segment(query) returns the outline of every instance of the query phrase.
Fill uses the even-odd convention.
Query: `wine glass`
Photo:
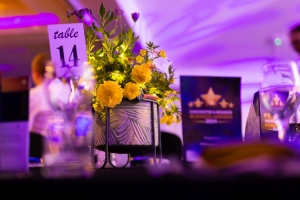
[[[300,85],[300,78],[297,65],[294,61],[283,61],[279,62],[270,63],[263,65],[262,70],[262,79],[260,91],[260,100],[264,112],[260,114],[263,117],[267,116],[271,114],[277,127],[278,133],[278,137],[281,142],[286,142],[290,141],[289,136],[289,125],[291,117],[293,116],[298,108],[300,101],[299,91]]]

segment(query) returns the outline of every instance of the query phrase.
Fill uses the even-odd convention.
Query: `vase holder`
[[[105,158],[103,163],[100,168],[104,168],[108,162],[113,168],[123,168],[128,166],[130,159],[130,153],[140,153],[153,150],[154,165],[157,165],[157,147],[159,151],[159,158],[158,162],[161,163],[162,158],[160,126],[159,119],[159,107],[156,101],[145,99],[139,101],[123,101],[118,105],[113,108],[105,107],[105,114],[94,113],[94,127],[91,145],[91,158],[93,166],[96,167],[94,150],[95,149],[105,152]],[[110,153],[127,154],[127,162],[121,166],[114,165],[111,159]]]

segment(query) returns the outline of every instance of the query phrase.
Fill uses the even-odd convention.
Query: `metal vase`
[[[160,137],[159,139],[160,134],[159,113],[157,101],[142,99],[144,100],[136,101],[131,100],[123,101],[118,105],[113,108],[107,108],[104,114],[96,113],[95,112],[94,134],[94,148],[102,151],[106,150],[106,143],[108,146],[109,152],[114,153],[129,153],[146,151],[154,148],[159,145]],[[105,121],[107,117],[110,121]]]

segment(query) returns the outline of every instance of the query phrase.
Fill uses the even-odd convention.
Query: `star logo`
[[[201,101],[198,97],[194,103],[194,105],[198,108],[200,108],[202,106],[203,102],[204,101]]]
[[[277,93],[273,99],[272,98],[271,106],[283,106],[283,104],[281,100],[278,96]]]
[[[264,113],[264,118],[271,118],[272,117],[270,113]]]
[[[194,103],[193,102],[189,102],[188,105],[190,108],[193,107]]]
[[[234,107],[234,105],[231,101],[231,103],[229,103],[229,107],[232,108]]]
[[[215,94],[212,88],[213,87],[210,87],[207,94],[202,94],[201,96],[203,100],[204,100],[207,105],[211,106],[215,106],[220,98],[221,98],[221,95]]]
[[[223,100],[219,103],[222,108],[226,108],[229,103],[224,99],[221,99]]]

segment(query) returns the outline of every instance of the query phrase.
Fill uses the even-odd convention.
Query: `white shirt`
[[[46,136],[47,132],[47,128],[48,118],[53,112],[53,110],[49,102],[48,97],[47,85],[45,82],[41,84],[36,86],[30,90],[29,101],[29,130],[32,132],[38,133],[44,136]]]

